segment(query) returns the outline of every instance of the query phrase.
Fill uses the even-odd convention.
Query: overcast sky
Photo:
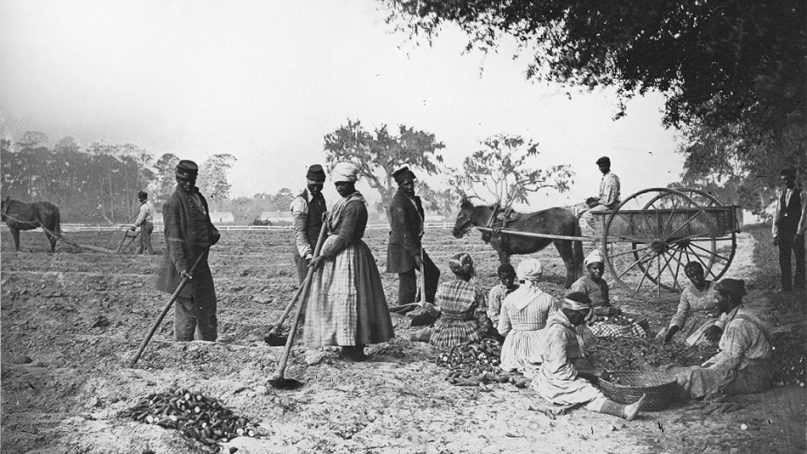
[[[578,202],[597,191],[600,175],[594,162],[600,155],[609,155],[626,195],[647,187],[663,186],[680,177],[682,157],[676,153],[675,133],[660,126],[663,98],[656,94],[630,102],[626,118],[612,121],[618,105],[612,92],[573,93],[570,100],[563,88],[525,81],[526,61],[513,58],[512,46],[505,42],[499,54],[461,53],[467,40],[459,31],[447,28],[432,47],[415,45],[383,22],[387,14],[380,3],[368,0],[276,1],[139,0],[133,1],[0,0],[0,126],[13,135],[31,129],[47,133],[52,143],[69,134],[85,145],[97,141],[139,144],[158,156],[166,152],[201,162],[214,153],[230,153],[238,158],[230,174],[233,197],[302,186],[307,165],[324,161],[323,136],[351,119],[359,119],[368,130],[387,123],[393,131],[399,123],[432,132],[445,144],[444,155],[448,164],[458,166],[464,156],[479,148],[478,141],[495,133],[518,134],[541,142],[539,165],[571,164],[577,173],[572,191],[563,195],[543,194],[532,201],[535,208]],[[439,187],[440,179],[428,180]]]

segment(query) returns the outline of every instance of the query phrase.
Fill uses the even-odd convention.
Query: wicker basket
[[[667,373],[655,371],[644,371],[632,370],[630,371],[614,371],[605,373],[599,379],[599,384],[605,396],[616,402],[624,404],[635,403],[643,394],[647,396],[641,406],[640,410],[657,411],[666,408],[678,393],[678,387],[675,377]]]

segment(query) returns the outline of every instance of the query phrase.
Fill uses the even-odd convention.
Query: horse
[[[41,226],[50,244],[51,252],[55,252],[56,243],[61,235],[60,216],[59,209],[51,203],[45,201],[28,203],[12,200],[8,197],[0,203],[1,220],[6,223],[12,234],[16,251],[20,251],[20,243],[19,234],[20,230],[32,230]]]
[[[582,241],[575,240],[543,238],[497,232],[502,228],[532,233],[580,237],[581,233],[577,217],[566,209],[557,207],[529,213],[508,212],[504,215],[507,220],[491,222],[491,218],[498,209],[493,205],[476,206],[466,198],[460,202],[460,208],[453,231],[455,237],[460,238],[467,234],[472,227],[492,227],[495,233],[483,232],[482,239],[491,245],[498,254],[501,264],[509,263],[509,256],[515,254],[528,254],[540,251],[553,242],[566,267],[566,275],[564,285],[567,289],[582,274],[583,256]]]

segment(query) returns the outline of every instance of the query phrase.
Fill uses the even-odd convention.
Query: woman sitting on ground
[[[644,396],[631,405],[623,405],[606,398],[602,392],[591,384],[590,380],[596,378],[594,365],[585,359],[582,352],[575,327],[583,324],[592,314],[592,307],[589,299],[584,293],[574,292],[567,295],[562,304],[562,308],[551,315],[544,331],[543,361],[532,382],[532,388],[543,398],[557,405],[565,405],[584,404],[587,409],[633,420],[637,415]]]
[[[560,302],[551,295],[543,291],[537,286],[542,273],[542,266],[540,261],[536,259],[527,259],[520,262],[517,269],[517,276],[523,283],[518,289],[506,297],[503,304],[498,327],[499,332],[505,339],[501,352],[501,360],[500,367],[505,371],[516,371],[530,376],[532,370],[541,363],[541,334],[550,313],[560,309]]]
[[[772,347],[768,333],[768,327],[758,318],[743,306],[742,298],[746,293],[743,280],[723,279],[714,286],[717,296],[718,310],[726,316],[723,320],[725,328],[719,341],[719,352],[700,366],[671,368],[678,382],[691,398],[700,398],[717,393],[732,394],[743,394],[760,392],[770,389],[774,368],[772,362]]]
[[[584,293],[591,301],[594,317],[587,327],[592,335],[599,338],[608,337],[646,337],[646,330],[636,322],[629,321],[627,316],[623,316],[622,309],[611,305],[608,284],[602,277],[604,270],[604,263],[599,251],[595,250],[588,255],[584,262],[586,274],[573,283],[570,289],[571,291]],[[583,333],[587,331],[584,327],[579,330]]]
[[[705,279],[703,266],[698,262],[688,262],[684,268],[685,274],[692,283],[683,290],[680,298],[676,314],[672,317],[668,328],[661,330],[657,337],[667,343],[674,339],[675,334],[677,340],[691,346],[698,344],[716,344],[720,336],[720,329],[712,329],[718,321],[717,297],[712,287],[712,282]]]
[[[475,274],[472,257],[466,253],[461,253],[452,257],[449,262],[449,267],[455,275],[455,280],[440,284],[435,297],[435,302],[442,314],[435,323],[429,342],[438,349],[447,349],[469,341],[480,341],[491,327],[491,323],[486,313],[486,302],[484,294],[470,282]]]

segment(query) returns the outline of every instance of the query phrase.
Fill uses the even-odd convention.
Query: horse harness
[[[512,206],[508,205],[503,210],[499,203],[494,204],[493,211],[486,227],[492,231],[483,233],[483,240],[489,242],[494,238],[499,238],[504,243],[506,237],[501,235],[501,230],[506,229],[510,223],[514,222],[519,218],[518,214],[513,211]]]

